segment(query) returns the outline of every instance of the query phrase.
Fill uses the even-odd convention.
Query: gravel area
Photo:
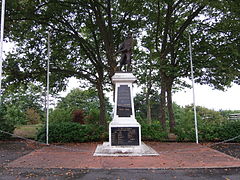
[[[222,144],[217,144],[210,147],[212,148],[219,151],[229,155],[236,158],[240,159],[240,143],[226,143]]]
[[[34,146],[29,144],[24,141],[14,140],[10,140],[12,141],[0,141],[0,167],[4,166],[11,161],[12,161],[18,158],[31,152],[36,149],[37,149],[37,146]]]

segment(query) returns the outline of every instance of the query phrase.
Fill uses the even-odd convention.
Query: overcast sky
[[[216,110],[221,110],[219,109],[226,110],[240,110],[240,86],[238,85],[234,85],[226,91],[225,92],[217,90],[213,90],[208,86],[195,84],[195,89],[196,105],[204,106],[205,107]],[[192,89],[186,89],[173,95],[173,100],[178,104],[183,106],[186,105],[191,104],[193,101],[193,96]]]

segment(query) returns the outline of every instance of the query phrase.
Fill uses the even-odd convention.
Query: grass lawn
[[[20,136],[27,138],[34,139],[36,138],[38,128],[39,128],[43,125],[41,124],[38,124],[34,125],[26,125],[20,126],[15,128],[14,133],[15,135]]]

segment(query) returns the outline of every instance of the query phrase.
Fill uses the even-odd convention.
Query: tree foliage
[[[134,103],[137,116],[138,116],[142,117],[140,118],[146,121],[143,123],[149,123],[148,111],[148,104],[146,102],[146,98],[147,98],[143,92],[138,94],[137,94],[135,98],[134,99]],[[150,125],[153,121],[157,121],[159,118],[159,110],[160,100],[159,93],[155,92],[156,93],[151,92],[151,97],[149,98],[150,104],[150,115],[151,120]]]
[[[111,83],[111,78],[116,70],[117,58],[114,53],[128,31],[132,31],[138,39],[138,45],[142,47],[135,51],[139,54],[134,57],[135,71],[141,82],[145,84],[146,90],[146,101],[149,115],[151,91],[154,87],[161,88],[159,114],[159,118],[163,128],[166,129],[166,111],[168,111],[170,125],[170,132],[174,130],[175,122],[173,110],[172,93],[174,87],[186,85],[180,78],[190,78],[190,69],[188,51],[188,32],[192,35],[194,70],[197,83],[208,84],[214,88],[223,89],[230,86],[232,82],[239,83],[239,7],[239,1],[200,1],[190,0],[186,1],[180,0],[171,1],[149,0],[130,1],[120,0],[113,1],[91,0],[44,0],[40,1],[22,0],[7,1],[6,18],[6,37],[15,43],[17,47],[7,58],[4,64],[5,87],[15,87],[21,83],[38,82],[45,86],[46,80],[47,32],[51,32],[51,47],[52,51],[50,61],[51,69],[51,92],[59,91],[65,88],[69,77],[86,80],[89,84],[97,89],[100,106],[100,123],[105,125],[106,121],[105,115],[106,107],[104,95],[104,91]]]
[[[66,96],[61,98],[57,104],[57,105],[54,110],[50,113],[50,121],[53,122],[68,122],[72,121],[76,122],[85,123],[98,124],[100,123],[96,120],[99,118],[99,113],[100,105],[99,100],[96,89],[90,88],[92,89],[82,90],[78,88],[71,90]],[[105,98],[106,109],[107,109],[106,113],[106,117],[109,118],[109,114],[111,113],[112,109],[112,108],[107,98]]]
[[[141,16],[137,11],[137,7],[141,7],[142,2],[113,1],[87,0],[79,0],[55,1],[51,0],[33,1],[24,1],[14,0],[7,2],[6,21],[6,27],[7,37],[17,45],[15,52],[9,55],[4,66],[7,85],[14,85],[31,81],[45,83],[46,65],[47,35],[47,31],[51,32],[51,47],[52,51],[50,60],[51,82],[50,86],[52,91],[58,91],[65,88],[69,77],[75,77],[78,79],[84,79],[97,88],[100,102],[100,123],[105,124],[105,112],[104,95],[103,90],[107,87],[104,83],[110,84],[110,80],[116,69],[117,62],[114,54],[117,47],[129,30],[134,31],[139,27]]]
[[[45,101],[43,95],[44,94],[41,88],[41,87],[35,85],[31,83],[29,83],[26,87],[22,85],[15,89],[10,91],[11,90],[4,90],[2,98],[2,102],[4,106],[4,117],[8,123],[14,126],[30,123],[39,123],[42,119],[44,116],[44,108]]]
[[[217,1],[185,1],[179,0],[177,1],[148,1],[143,8],[143,12],[146,16],[146,24],[144,28],[145,32],[142,39],[142,45],[145,49],[147,58],[142,59],[143,70],[149,62],[149,58],[152,61],[151,72],[155,72],[158,78],[151,73],[147,74],[143,73],[143,80],[148,84],[150,79],[154,79],[160,83],[161,91],[160,120],[164,129],[166,129],[166,111],[168,111],[170,122],[170,131],[174,131],[175,122],[172,105],[172,94],[173,88],[177,85],[187,85],[181,82],[181,78],[190,78],[189,45],[188,39],[190,33],[193,47],[193,60],[196,82],[203,84],[207,84],[218,89],[223,89],[230,86],[232,82],[238,83],[239,75],[239,34],[237,30],[239,29],[239,10],[233,7],[240,3],[236,1],[219,2]],[[149,96],[147,92],[145,96]]]
[[[231,139],[238,136],[240,121],[237,121],[229,120],[227,116],[225,116],[222,112],[224,111],[216,111],[199,106],[197,106],[197,116],[198,132],[199,140],[203,142],[216,141],[222,141],[232,139],[231,141],[234,142],[239,142],[239,138]],[[178,105],[177,109],[175,106],[176,120],[176,132],[178,139],[178,140],[183,141],[183,140],[188,141],[194,141],[196,140],[195,129],[194,118],[194,114],[192,106],[180,107]],[[228,111],[225,112],[228,113]]]
[[[67,96],[61,98],[57,104],[56,108],[63,109],[68,109],[72,111],[77,109],[81,109],[88,113],[92,110],[90,109],[99,109],[100,107],[100,105],[96,89],[91,88],[86,90],[78,89],[80,88],[76,88],[72,90],[66,95]],[[107,105],[107,111],[110,112],[111,112],[112,109],[110,104],[107,97],[106,99],[105,97],[105,101]]]
[[[13,133],[14,129],[14,125],[11,122],[7,121],[6,116],[6,105],[5,107],[3,103],[1,104],[0,105],[0,140],[8,138],[12,137],[11,136],[10,134],[6,134],[5,132],[9,133]]]

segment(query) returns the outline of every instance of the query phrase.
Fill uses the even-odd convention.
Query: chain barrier
[[[1,130],[0,131],[1,133],[13,136],[13,137],[17,137],[17,138],[32,142],[33,143],[39,144],[42,145],[47,146],[47,144],[45,143],[40,142],[30,139],[20,136],[14,134]]]
[[[209,147],[221,144],[231,141],[236,140],[234,139],[240,138],[240,135],[239,135],[237,136],[236,136],[232,138],[226,140],[220,141],[222,142],[217,142],[210,145]]]
[[[52,147],[60,149],[68,150],[74,152],[88,152],[88,150],[83,150],[75,149],[67,147],[57,145],[53,144],[48,144],[37,141],[20,136],[4,131],[0,130],[1,133],[7,134],[20,139],[27,141],[47,147]],[[226,143],[227,142],[232,141],[238,138],[240,138],[240,135],[236,136],[232,138],[218,142],[208,145],[201,145],[203,146],[211,148],[212,147],[217,145]],[[157,152],[160,154],[166,154],[170,152],[179,152],[190,151],[200,149],[197,147],[193,147],[195,148],[185,148],[172,151],[165,151]],[[179,143],[181,143],[180,141]]]

